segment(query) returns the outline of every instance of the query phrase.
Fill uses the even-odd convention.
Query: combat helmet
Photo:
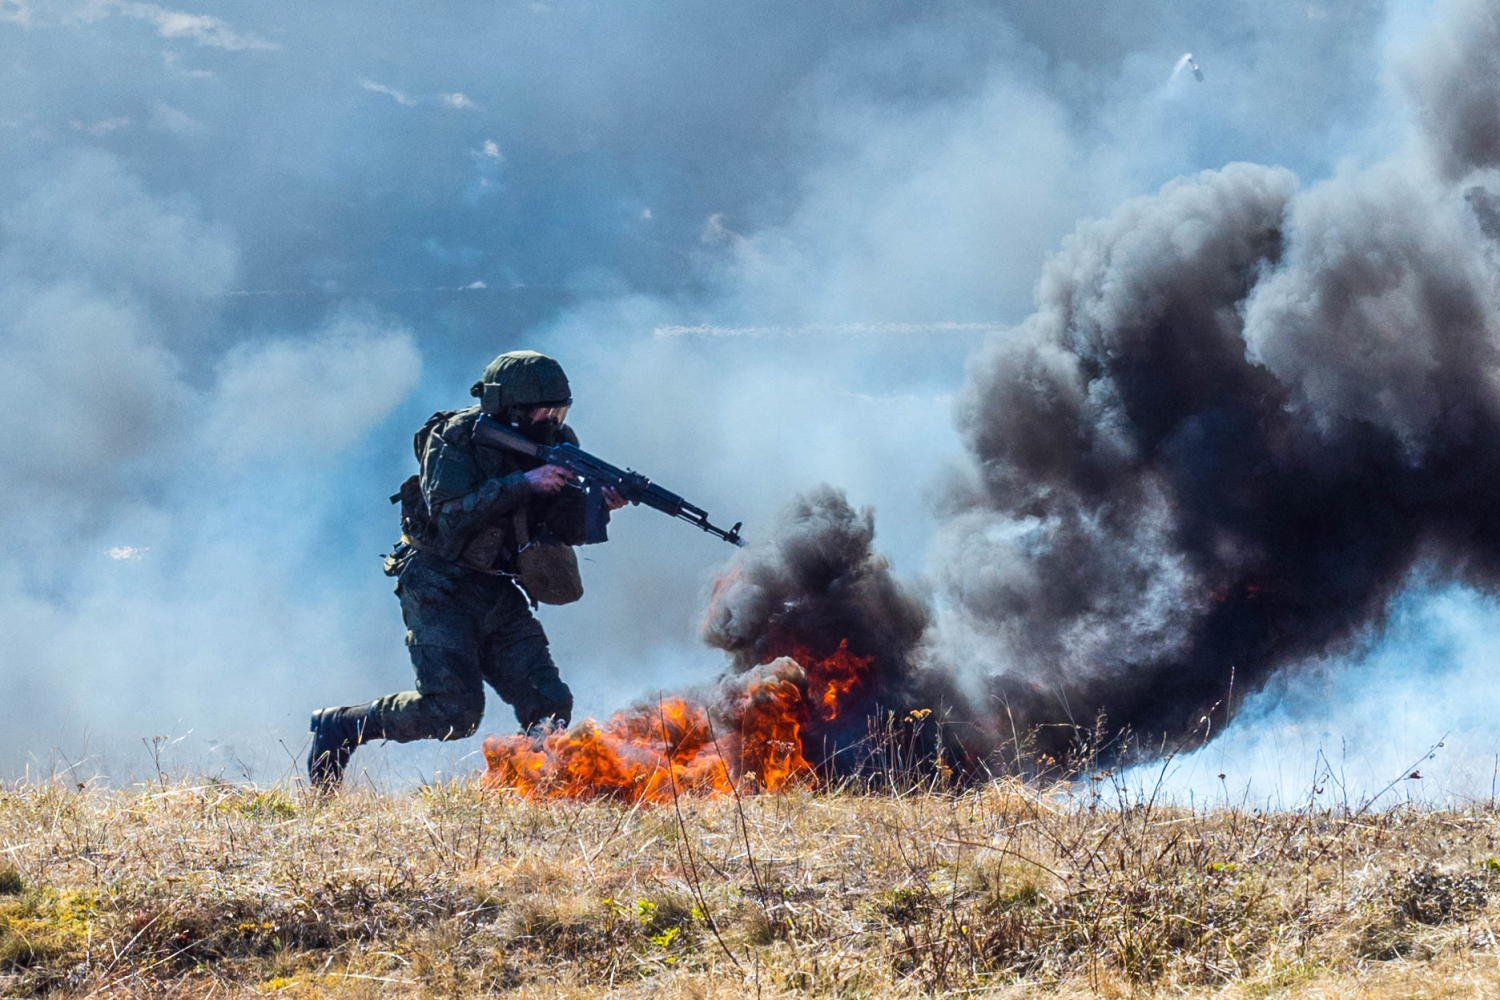
[[[571,404],[571,390],[562,366],[553,358],[530,349],[504,353],[495,358],[485,370],[482,381],[471,387],[471,395],[480,399],[482,412],[500,417],[510,408]]]

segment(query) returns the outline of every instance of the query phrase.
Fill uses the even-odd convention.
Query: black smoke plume
[[[814,703],[809,729],[802,739],[811,759],[845,775],[888,765],[889,735],[898,732],[908,763],[933,756],[941,748],[947,763],[962,769],[979,765],[988,742],[950,675],[922,668],[918,650],[931,621],[927,601],[917,590],[893,577],[888,561],[874,550],[874,517],[870,509],[855,510],[840,491],[825,485],[795,499],[764,538],[740,553],[718,580],[702,630],[706,642],[731,654],[729,682],[781,656],[792,656],[807,670],[808,699]],[[839,655],[869,660],[846,691],[839,692],[837,716],[829,719],[816,709],[821,687],[840,674],[817,669],[816,664]]]
[[[1370,168],[1349,171],[1302,192],[1286,171],[1238,163],[1176,182],[1076,231],[1043,272],[1035,314],[991,342],[973,363],[959,418],[973,461],[972,476],[951,490],[940,550],[946,607],[939,642],[949,661],[979,661],[993,697],[1034,723],[1092,722],[1095,715],[1152,737],[1185,735],[1200,725],[1211,708],[1304,657],[1338,650],[1379,630],[1392,596],[1417,572],[1492,588],[1500,583],[1500,524],[1492,514],[1500,482],[1500,321],[1493,168],[1500,163],[1500,18],[1490,4],[1465,3],[1414,54],[1409,79],[1425,129],[1416,148]]]

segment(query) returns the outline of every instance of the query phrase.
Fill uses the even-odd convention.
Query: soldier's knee
[[[414,706],[416,716],[424,721],[424,737],[450,740],[466,738],[476,731],[481,721],[484,707],[484,694],[471,659],[462,651],[424,645],[412,647],[411,652],[417,676],[418,705]]]
[[[403,734],[395,738],[404,741],[423,739],[454,740],[470,737],[478,729],[483,713],[482,694],[478,700],[456,695],[424,693],[405,703],[398,730]]]

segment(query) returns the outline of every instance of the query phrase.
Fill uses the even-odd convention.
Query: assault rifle
[[[573,487],[583,490],[585,505],[584,544],[606,541],[608,513],[603,491],[607,486],[630,502],[647,505],[670,516],[686,520],[706,532],[737,546],[745,545],[739,531],[743,522],[737,522],[727,530],[711,523],[706,512],[633,470],[619,468],[569,443],[539,444],[485,414],[481,414],[474,425],[474,439],[480,443],[501,447],[533,457],[543,463],[563,467],[579,478]]]

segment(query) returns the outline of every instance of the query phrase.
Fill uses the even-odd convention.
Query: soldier
[[[371,740],[461,739],[475,733],[484,711],[484,682],[513,707],[522,730],[536,734],[569,722],[573,699],[550,655],[547,639],[532,610],[537,601],[568,604],[583,593],[571,545],[581,541],[583,508],[570,471],[473,440],[474,423],[482,412],[540,443],[578,442],[565,420],[572,401],[568,379],[557,361],[533,351],[516,351],[497,356],[470,392],[481,402],[464,410],[434,414],[414,438],[421,473],[409,478],[393,501],[402,502],[402,538],[387,561],[387,573],[395,577],[417,689],[391,694],[366,704],[322,709],[312,715],[308,774],[314,787],[330,791],[339,785],[354,748]],[[626,501],[609,489],[604,496],[611,511]]]

